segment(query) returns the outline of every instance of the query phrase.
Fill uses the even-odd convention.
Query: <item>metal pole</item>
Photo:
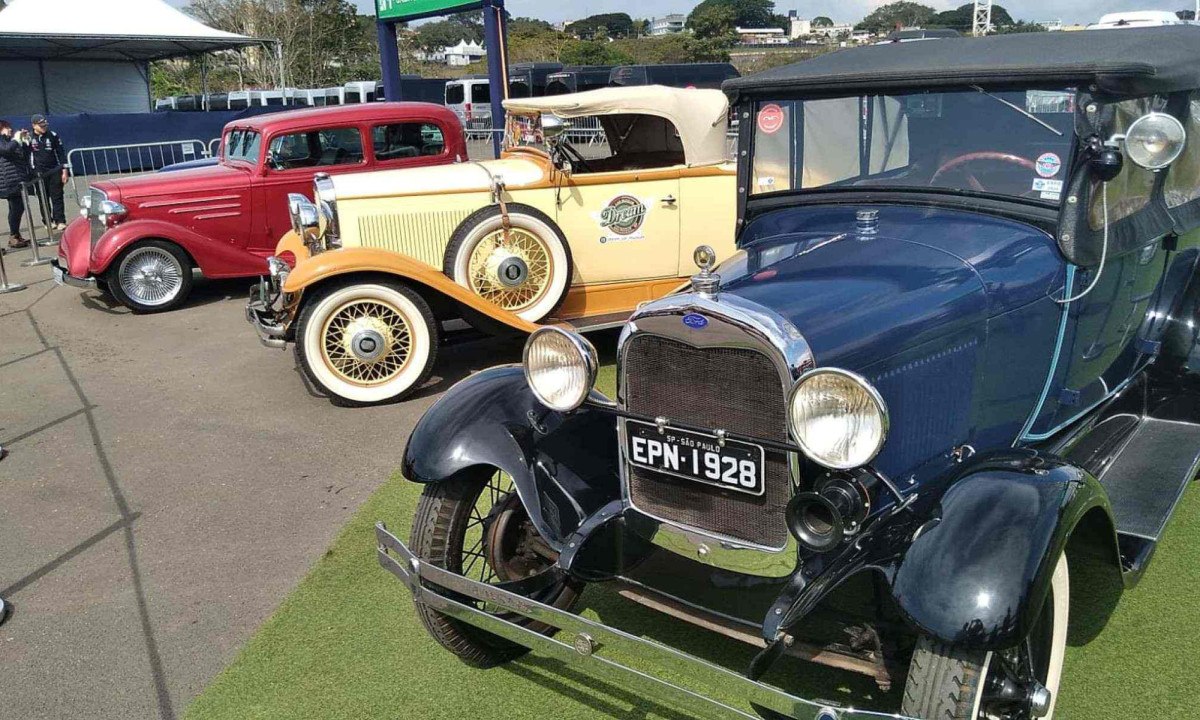
[[[279,89],[282,90],[286,87],[286,80],[284,60],[283,42],[277,39],[276,44],[277,57],[279,66],[279,78],[280,82]]]
[[[492,113],[492,137],[494,154],[499,157],[501,150],[501,140],[505,124],[505,115],[502,102],[508,97],[507,38],[505,12],[503,0],[485,0],[483,11],[485,24],[485,44],[487,49],[489,69],[489,79]]]
[[[380,57],[385,99],[392,102],[402,101],[401,72],[395,25],[385,21],[377,21],[377,33]]]
[[[40,245],[37,239],[37,234],[33,216],[31,203],[26,202],[26,214],[28,219],[30,232],[30,245],[33,258],[22,263],[22,267],[31,267],[49,264],[52,258],[41,258],[39,249]],[[40,208],[42,201],[42,196],[44,196],[44,183],[41,189],[41,194],[38,196]],[[36,181],[40,184],[41,179],[39,175]],[[34,190],[36,194],[39,188],[35,185]],[[32,185],[35,181],[32,181],[26,184]]]
[[[0,294],[15,292],[26,289],[26,286],[18,283],[9,283],[7,277],[4,262],[4,251],[0,250]],[[1,460],[5,452],[0,446],[0,458]]]

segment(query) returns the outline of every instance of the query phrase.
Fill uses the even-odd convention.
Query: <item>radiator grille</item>
[[[91,197],[91,206],[93,209],[88,214],[90,234],[90,243],[93,248],[105,232],[106,228],[97,216],[98,210],[101,203],[107,200],[107,195],[103,192],[94,188],[89,188],[89,193]]]
[[[451,236],[464,219],[469,215],[469,211],[443,211],[435,212],[401,213],[363,216],[359,221],[358,226],[362,246],[385,249],[411,257],[439,269],[443,268],[445,251]]]
[[[659,416],[698,427],[717,429],[783,442],[787,441],[785,399],[778,370],[767,356],[755,350],[728,348],[703,349],[654,335],[641,335],[629,340],[623,368],[627,409],[647,416]],[[784,547],[788,537],[783,513],[791,494],[787,454],[766,449],[765,494],[757,498],[627,465],[630,498],[635,506],[654,517],[768,547]]]

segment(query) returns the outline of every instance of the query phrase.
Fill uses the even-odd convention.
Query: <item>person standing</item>
[[[20,236],[21,220],[25,210],[24,199],[24,184],[29,178],[30,162],[27,133],[23,131],[15,133],[10,123],[0,119],[0,196],[8,202],[8,223],[10,233],[9,248],[16,249],[27,247],[30,243]]]
[[[31,119],[33,134],[31,146],[33,171],[42,181],[40,187],[45,187],[45,197],[41,198],[41,210],[45,227],[62,231],[66,228],[64,201],[64,187],[69,177],[66,152],[60,137],[56,132],[50,130],[47,118],[40,114],[34,114]]]

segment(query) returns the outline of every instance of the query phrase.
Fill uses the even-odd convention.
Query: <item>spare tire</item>
[[[571,284],[573,263],[566,239],[553,220],[535,208],[510,202],[507,206],[510,229],[505,233],[500,207],[495,205],[480,209],[462,222],[452,236],[445,254],[444,271],[448,277],[486,300],[531,322],[539,322],[550,316],[562,303]]]

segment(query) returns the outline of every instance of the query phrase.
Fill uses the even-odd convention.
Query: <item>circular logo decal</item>
[[[641,201],[632,196],[624,195],[615,198],[601,212],[600,225],[621,236],[628,236],[637,232],[643,224],[647,213],[647,208]]]
[[[1036,168],[1037,172],[1040,176],[1048,178],[1056,176],[1062,168],[1062,162],[1059,156],[1054,153],[1044,153],[1036,160]]]
[[[785,113],[781,106],[777,104],[770,104],[763,107],[759,110],[757,122],[758,127],[761,132],[768,135],[774,134],[782,128],[785,122]]]
[[[688,327],[695,329],[702,329],[706,327],[709,321],[704,316],[694,313],[690,313],[683,316],[682,321]]]

